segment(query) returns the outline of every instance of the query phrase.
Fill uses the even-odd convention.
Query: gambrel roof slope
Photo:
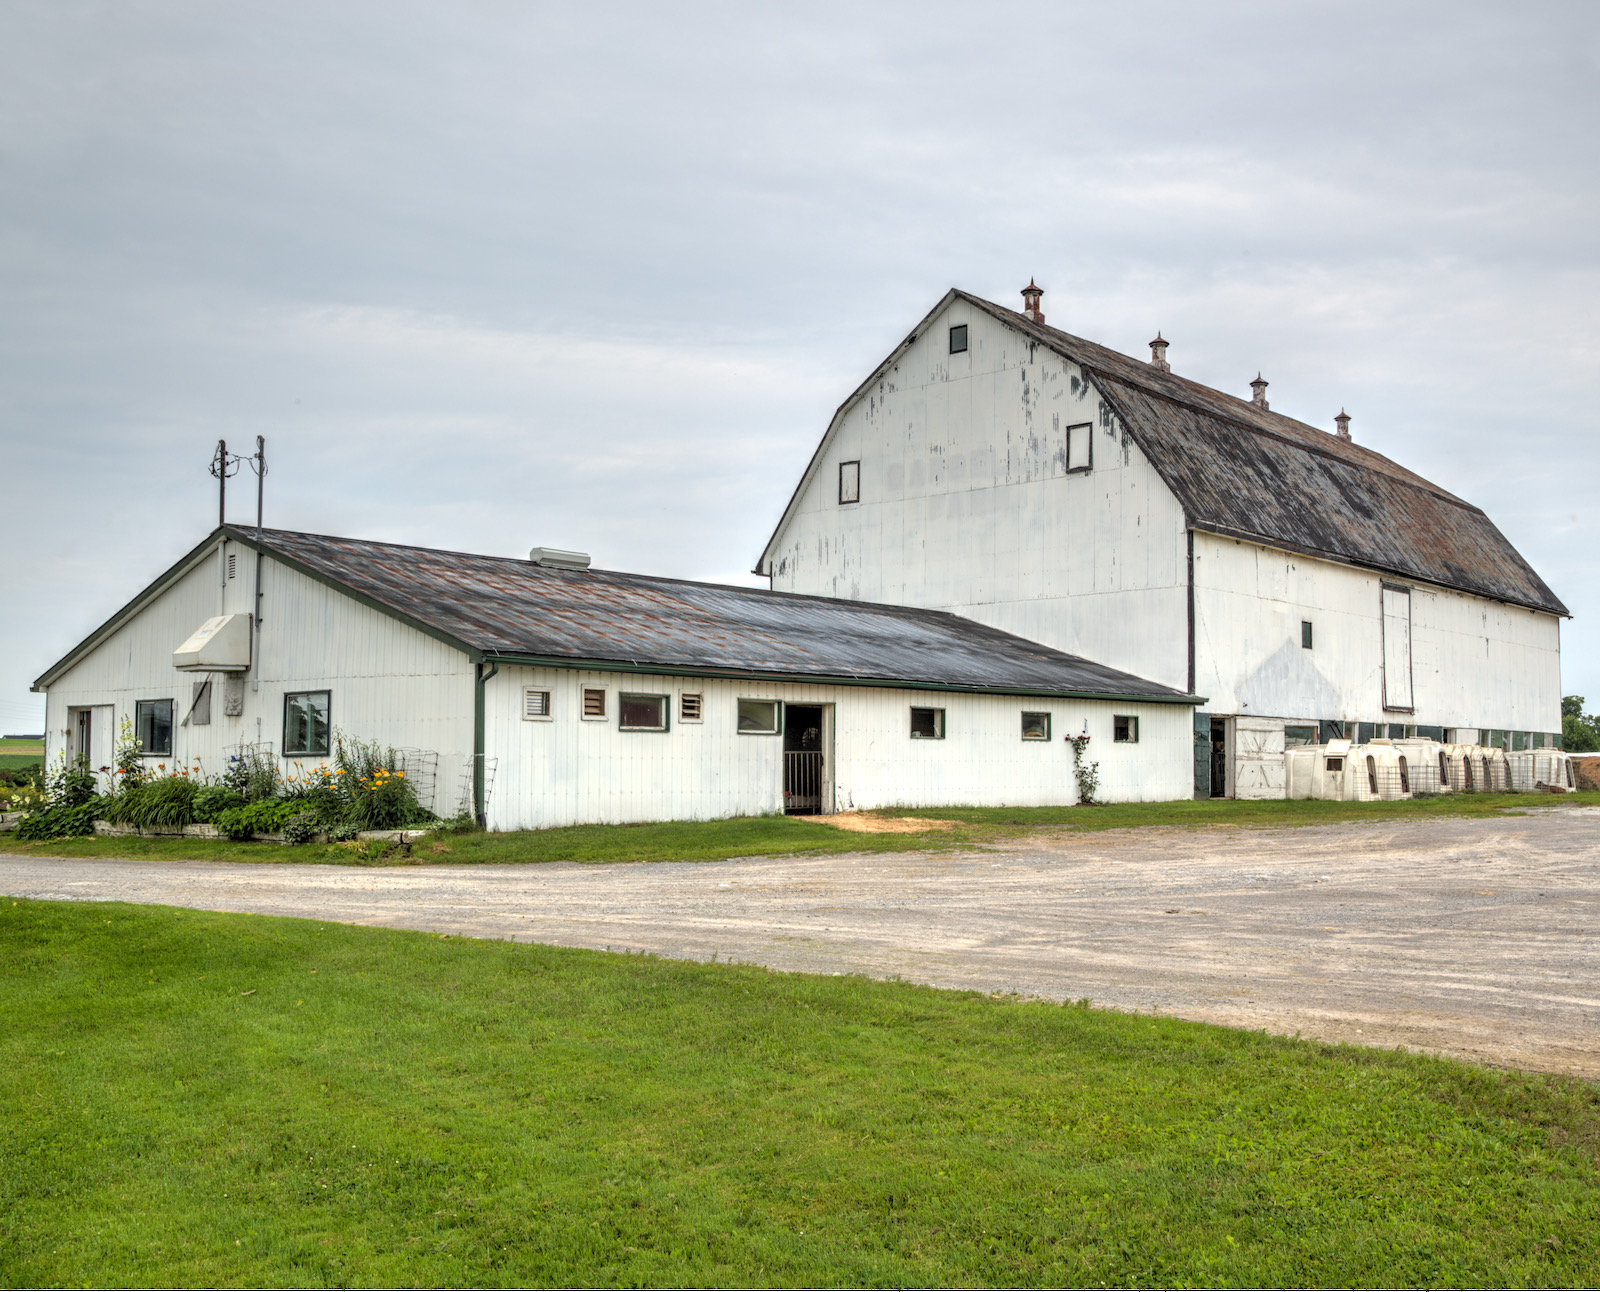
[[[832,426],[952,301],[961,300],[1079,365],[1181,504],[1191,527],[1438,585],[1558,615],[1568,615],[1566,607],[1482,511],[1373,450],[1049,326],[961,290],[952,290],[884,364],[841,407]]]

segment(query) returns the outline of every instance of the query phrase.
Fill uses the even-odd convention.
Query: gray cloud
[[[13,3],[0,10],[0,445],[11,545],[0,570],[0,725],[38,725],[28,681],[211,525],[215,500],[205,468],[215,438],[270,438],[269,522],[503,553],[541,542],[589,548],[604,565],[697,577],[743,579],[833,407],[952,282],[1006,302],[1036,274],[1052,321],[1135,354],[1160,326],[1178,371],[1237,393],[1262,368],[1275,407],[1325,427],[1344,404],[1359,438],[1486,508],[1579,616],[1564,632],[1566,688],[1600,696],[1592,564],[1597,256],[1595,101],[1600,21],[1590,4],[1297,4],[819,7],[688,6],[50,4]]]

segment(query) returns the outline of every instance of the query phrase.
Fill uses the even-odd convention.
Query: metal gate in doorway
[[[824,805],[828,787],[823,707],[786,704],[784,712],[784,812],[793,815],[812,815],[831,810],[831,804]]]

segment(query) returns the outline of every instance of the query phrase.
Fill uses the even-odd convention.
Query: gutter
[[[481,659],[475,663],[474,745],[473,762],[473,799],[475,820],[480,829],[486,829],[485,736],[486,716],[486,682],[499,673],[500,664],[498,660],[486,661]],[[487,661],[488,672],[484,670]]]

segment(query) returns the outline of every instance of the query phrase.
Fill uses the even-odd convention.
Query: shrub
[[[246,802],[243,794],[224,785],[201,786],[196,793],[193,809],[193,821],[203,823],[214,822],[220,813],[230,809],[244,806]]]
[[[322,824],[317,814],[312,811],[301,811],[286,822],[283,827],[284,842],[291,845],[301,845],[311,843],[322,829]]]
[[[304,809],[300,805],[290,801],[278,799],[252,802],[240,807],[224,810],[215,817],[214,823],[230,840],[243,841],[258,833],[272,833],[282,831],[290,820]]]
[[[332,774],[338,781],[338,791],[346,805],[344,818],[361,830],[391,829],[430,819],[430,814],[421,809],[403,771],[395,767],[398,760],[394,750],[372,743],[348,740],[340,733],[336,746],[336,769]]]
[[[103,810],[103,800],[92,798],[88,801],[72,806],[57,806],[30,812],[19,821],[16,832],[20,841],[33,841],[92,835],[94,822]]]
[[[97,789],[95,774],[90,768],[86,759],[81,755],[69,762],[64,756],[45,776],[44,792],[51,808],[71,808],[80,806],[96,797]]]

